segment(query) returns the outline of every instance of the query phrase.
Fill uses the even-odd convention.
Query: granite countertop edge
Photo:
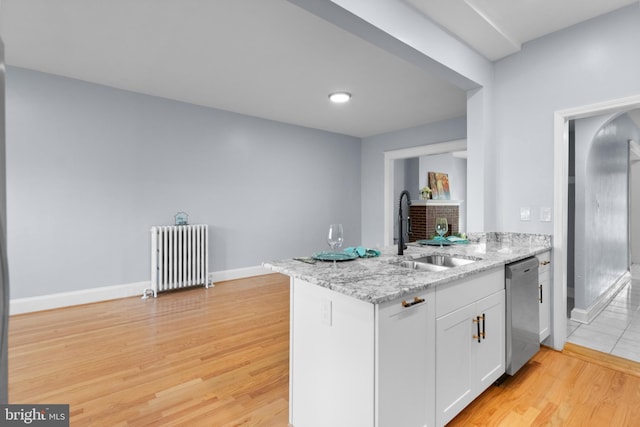
[[[372,304],[380,304],[388,301],[392,301],[486,271],[552,250],[551,236],[535,234],[511,233],[478,233],[469,235],[469,244],[444,247],[409,245],[403,256],[397,255],[397,246],[382,248],[380,257],[358,259],[346,262],[338,263],[338,268],[334,270],[330,263],[320,262],[313,264],[308,264],[292,259],[263,262],[264,268],[338,292]],[[415,259],[429,254],[449,255],[477,260],[476,262],[441,272],[429,272],[412,270],[393,264],[398,261]]]

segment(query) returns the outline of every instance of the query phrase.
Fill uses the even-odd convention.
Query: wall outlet
[[[322,299],[320,307],[320,318],[321,324],[328,326],[332,326],[332,301],[328,299]]]
[[[523,221],[530,221],[531,213],[531,208],[529,207],[521,207],[520,210],[520,220]]]
[[[543,222],[550,222],[551,220],[551,208],[549,207],[541,207],[540,210],[540,221]]]

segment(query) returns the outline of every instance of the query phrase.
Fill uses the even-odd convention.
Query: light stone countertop
[[[380,257],[362,258],[337,263],[337,269],[332,269],[332,263],[319,261],[313,265],[292,259],[264,262],[263,266],[267,269],[309,282],[364,301],[376,304],[408,296],[435,286],[447,283],[551,250],[551,237],[547,235],[514,233],[469,233],[469,244],[457,244],[443,247],[409,244],[402,257],[397,255],[397,246],[382,248]],[[448,255],[477,260],[476,262],[439,272],[413,270],[393,264],[401,260],[409,260],[432,254]]]

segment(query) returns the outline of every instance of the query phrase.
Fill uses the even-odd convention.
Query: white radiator
[[[197,225],[159,226],[151,227],[151,288],[144,291],[143,298],[147,298],[150,290],[155,298],[159,292],[201,285],[208,288],[208,225],[204,224]]]

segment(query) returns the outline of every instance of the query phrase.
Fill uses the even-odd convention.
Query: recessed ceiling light
[[[346,92],[336,92],[330,94],[329,97],[330,100],[335,103],[343,103],[349,101],[352,95],[350,93]]]

